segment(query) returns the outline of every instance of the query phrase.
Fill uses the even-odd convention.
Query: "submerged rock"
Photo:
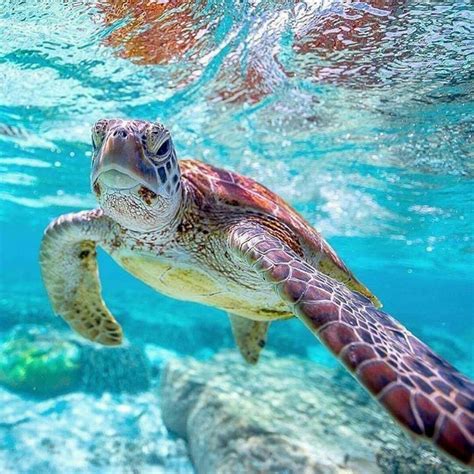
[[[238,354],[225,352],[206,362],[201,362],[191,359],[175,359],[168,362],[161,379],[162,416],[168,429],[187,439],[191,456],[198,473],[285,473],[289,474],[318,473],[449,473],[468,472],[456,464],[436,453],[430,446],[412,443],[401,430],[357,384],[354,380],[341,369],[322,368],[313,363],[295,358],[279,358],[266,354],[255,368],[244,364]]]

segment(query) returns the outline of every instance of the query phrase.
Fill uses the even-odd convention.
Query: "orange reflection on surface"
[[[278,52],[273,47],[286,27],[284,22],[275,21],[282,10],[268,11],[274,18],[274,25],[269,22],[261,26],[265,31],[257,31],[262,44],[251,41],[246,53],[245,67],[242,66],[239,49],[232,51],[224,61],[217,77],[218,83],[215,93],[217,99],[238,103],[245,102],[255,103],[272,92],[279,83],[292,76],[326,82],[344,82],[351,81],[359,85],[376,83],[375,74],[378,68],[375,58],[384,40],[386,26],[393,19],[391,15],[404,0],[367,0],[363,2],[337,4],[334,9],[319,11],[315,8],[299,16],[292,28],[294,59],[294,71],[284,69],[278,59]],[[117,49],[122,57],[147,65],[166,64],[179,61],[187,52],[192,57],[199,57],[205,44],[203,40],[211,35],[211,16],[198,16],[194,8],[202,9],[205,2],[198,6],[191,0],[102,0],[99,6],[107,25],[129,18],[126,24],[112,32],[106,40],[107,44]],[[175,86],[189,82],[189,76],[178,81]],[[326,64],[321,64],[321,60],[327,60]],[[369,8],[378,10],[364,11]],[[302,2],[296,1],[296,6]]]
[[[166,64],[177,60],[194,47],[197,41],[195,26],[196,21],[192,13],[193,1],[165,0],[158,1],[146,0],[104,0],[99,3],[98,8],[103,15],[104,22],[109,25],[128,17],[132,18],[125,25],[112,32],[106,39],[106,44],[119,49],[121,57],[133,60],[142,64]]]
[[[312,77],[320,81],[339,82],[344,82],[349,79],[362,79],[366,85],[374,82],[376,77],[372,74],[379,68],[375,58],[383,45],[387,26],[393,18],[396,8],[403,4],[403,0],[366,0],[363,5],[377,10],[368,11],[357,7],[351,3],[341,4],[341,10],[336,13],[320,17],[318,22],[310,29],[302,34],[296,33],[293,47],[296,54],[301,56],[317,54],[321,59],[327,59],[329,64],[323,65],[309,62],[304,69]],[[340,51],[348,54],[336,55]]]
[[[341,11],[320,17],[316,25],[302,35],[296,34],[295,48],[297,52],[302,53],[314,52],[316,50],[325,50],[329,52],[338,51],[350,48],[360,48],[380,42],[383,38],[385,33],[385,25],[389,22],[389,17],[396,7],[402,3],[400,0],[364,0],[363,5],[378,10],[378,15],[357,7],[350,3],[340,4]],[[359,6],[363,2],[357,2]]]

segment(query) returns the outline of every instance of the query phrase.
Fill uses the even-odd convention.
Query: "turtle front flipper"
[[[229,313],[229,317],[231,324],[233,334],[237,345],[242,355],[247,362],[251,364],[256,364],[258,361],[260,352],[264,347],[266,343],[266,338],[269,325],[269,322],[252,320],[233,314]]]
[[[43,280],[53,307],[54,311],[67,321],[74,330],[86,338],[104,345],[119,345],[122,341],[122,331],[120,326],[106,307],[102,299],[96,257],[96,243],[101,241],[106,233],[110,228],[110,222],[103,214],[101,210],[94,210],[61,216],[50,224],[46,230],[41,244],[40,259]]]
[[[474,383],[441,358],[389,315],[374,307],[368,299],[351,291],[342,284],[316,270],[280,240],[256,225],[240,225],[230,233],[230,245],[257,270],[261,272],[267,281],[273,282],[275,290],[307,326],[340,360],[355,377],[400,424],[412,433],[425,438],[464,464],[473,465],[474,437]]]

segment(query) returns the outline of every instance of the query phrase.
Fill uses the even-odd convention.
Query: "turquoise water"
[[[64,323],[52,314],[39,274],[38,251],[43,230],[55,216],[95,206],[88,184],[91,153],[90,127],[102,117],[124,117],[163,121],[172,131],[179,157],[193,157],[249,175],[279,193],[319,229],[353,271],[384,302],[384,308],[465,373],[474,376],[473,338],[474,334],[473,151],[473,12],[469,1],[438,2],[378,0],[349,5],[338,2],[203,1],[181,3],[47,0],[22,2],[0,0],[0,269],[0,338],[5,340],[12,331],[34,325],[67,333]],[[169,299],[154,292],[119,269],[107,255],[99,255],[104,298],[123,325],[131,345],[146,346],[149,354],[163,349],[204,359],[233,343],[225,315],[217,310]],[[273,325],[267,347],[281,356],[296,355],[330,367],[335,364],[329,354],[295,321]],[[0,411],[6,419],[25,409],[39,417],[48,403],[4,390]],[[31,450],[32,462],[16,468],[24,472],[59,469],[68,457],[38,458],[39,446]],[[190,469],[183,446],[171,439],[167,472]],[[100,412],[104,398],[85,398],[68,399],[71,420],[92,404]],[[20,446],[24,450],[30,435],[26,430],[14,440],[3,432],[0,438],[1,457]],[[139,410],[156,402],[145,390],[139,396],[113,402]],[[89,469],[75,458],[64,469]],[[99,432],[82,427],[93,441]],[[3,459],[0,464],[5,472],[13,468]],[[65,427],[59,433],[75,438]]]

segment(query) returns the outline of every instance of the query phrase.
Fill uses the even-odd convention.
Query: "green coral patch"
[[[80,366],[81,352],[79,347],[74,343],[56,338],[51,334],[43,333],[35,329],[16,331],[0,346],[0,383],[8,388],[40,396],[51,396],[71,389],[80,381]]]

